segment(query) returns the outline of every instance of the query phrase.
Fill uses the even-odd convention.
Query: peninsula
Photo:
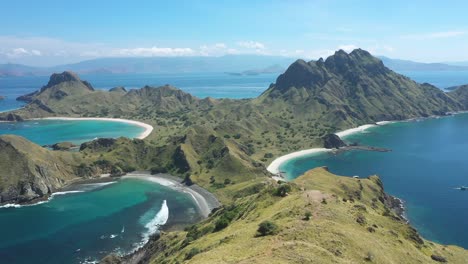
[[[7,153],[11,159],[21,156],[25,162],[1,164],[5,168],[12,167],[22,173],[25,167],[17,164],[39,164],[43,168],[51,168],[53,162],[64,165],[60,172],[51,170],[47,178],[68,180],[72,174],[90,178],[102,173],[118,175],[137,170],[149,170],[153,173],[167,173],[180,177],[180,181],[188,185],[195,183],[214,193],[223,205],[212,212],[207,219],[182,231],[164,232],[156,236],[142,249],[131,256],[123,257],[111,255],[102,263],[159,263],[163,261],[173,263],[188,261],[192,263],[246,262],[261,263],[275,261],[287,263],[317,262],[322,263],[339,263],[373,261],[377,263],[415,263],[437,261],[459,263],[468,256],[468,252],[456,246],[444,246],[425,240],[394,210],[379,178],[356,179],[334,175],[325,168],[317,168],[291,182],[277,182],[271,179],[282,160],[271,163],[276,157],[303,150],[296,155],[311,153],[309,149],[324,148],[333,133],[386,120],[399,120],[437,115],[442,116],[450,112],[464,111],[468,110],[468,90],[460,89],[447,93],[429,84],[419,84],[386,68],[380,60],[364,50],[358,49],[348,54],[341,50],[324,60],[310,61],[297,60],[258,98],[241,100],[198,98],[169,85],[127,90],[121,89],[117,92],[95,90],[90,84],[69,72],[53,75],[47,85],[35,92],[18,98],[29,102],[24,108],[0,115],[0,119],[6,120],[8,114],[23,119],[58,117],[95,117],[128,119],[146,123],[153,127],[153,132],[143,139],[100,139],[82,144],[78,153],[46,151],[18,137],[8,136],[2,139],[9,148],[0,148],[0,155]],[[0,192],[5,193],[19,183],[31,183],[20,172],[14,181],[1,181]],[[24,194],[37,189],[22,187],[7,198],[23,200]],[[26,155],[18,149],[26,147],[36,150]],[[49,165],[39,158],[47,154]],[[9,175],[3,175],[1,179],[9,179]],[[44,186],[50,186],[49,181],[44,181]]]

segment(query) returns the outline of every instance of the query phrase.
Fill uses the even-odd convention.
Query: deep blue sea
[[[455,244],[468,249],[468,230],[465,223],[468,218],[468,192],[455,189],[457,187],[468,184],[468,114],[460,114],[455,116],[411,122],[395,123],[371,128],[362,133],[353,134],[345,137],[345,141],[358,143],[364,145],[389,148],[391,152],[350,151],[336,155],[328,153],[316,154],[298,158],[282,164],[281,169],[286,172],[290,179],[300,176],[309,169],[320,166],[328,166],[331,172],[340,175],[365,177],[376,174],[380,176],[384,184],[385,190],[389,193],[403,199],[407,208],[407,215],[410,221],[425,238],[445,244]]]

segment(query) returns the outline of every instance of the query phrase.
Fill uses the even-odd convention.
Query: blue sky
[[[366,49],[377,55],[427,62],[468,60],[468,18],[466,14],[468,3],[461,1],[344,1],[304,1],[300,0],[266,1],[253,0],[245,1],[161,1],[155,0],[115,1],[54,1],[50,0],[34,1],[3,1],[0,10],[0,62],[11,62],[35,65],[50,65],[73,62],[100,57],[163,56],[218,56],[226,54],[242,54],[246,53],[276,55],[312,59],[328,56],[336,49],[350,50],[356,47]]]

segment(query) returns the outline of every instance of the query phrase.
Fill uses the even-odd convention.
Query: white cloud
[[[352,45],[352,44],[350,45],[340,45],[338,48],[338,50],[342,50],[348,53],[358,48],[356,45]]]
[[[262,43],[255,41],[241,41],[237,42],[237,45],[243,48],[252,49],[260,50],[265,49],[265,45]]]
[[[122,49],[118,49],[110,53],[109,55],[120,56],[132,56],[140,57],[163,56],[189,56],[196,55],[195,51],[190,48],[172,48],[158,47],[154,46],[149,48],[140,48]]]
[[[31,54],[36,56],[40,56],[43,54],[38,50],[33,49],[32,51],[31,49]]]
[[[420,34],[415,34],[405,35],[401,36],[401,38],[408,39],[416,39],[420,40],[431,39],[436,39],[451,38],[461,36],[466,34],[466,32],[464,31],[445,31],[443,32],[436,32]]]
[[[18,58],[28,56],[40,56],[43,54],[38,50],[34,50],[36,49],[30,50],[26,49],[21,47],[22,48],[16,48],[8,49],[0,51],[0,54],[7,56],[9,58]]]
[[[228,48],[226,44],[224,43],[216,43],[212,45],[201,45],[199,51],[200,55],[207,56],[216,56],[224,54]]]

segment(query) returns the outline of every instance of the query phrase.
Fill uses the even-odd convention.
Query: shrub
[[[241,134],[237,133],[239,134],[234,135],[233,137],[236,139],[240,139],[241,138]]]
[[[220,218],[216,221],[215,226],[214,232],[215,231],[219,231],[227,227],[230,223],[229,219],[225,218],[227,217],[224,217],[224,216]]]
[[[229,139],[230,137],[231,136],[226,134],[225,133],[224,138]]]
[[[271,153],[266,153],[265,155],[264,153],[264,158],[268,158],[266,159],[271,158],[273,157],[273,154]]]
[[[231,183],[231,180],[227,178],[227,179],[224,180],[224,184],[227,185]]]
[[[311,219],[312,215],[313,214],[309,211],[308,210],[305,214],[304,220],[309,221]]]
[[[201,251],[201,250],[195,247],[191,249],[186,255],[185,259],[188,260],[192,258],[196,255],[200,253]]]
[[[291,190],[292,189],[290,185],[288,184],[282,184],[274,191],[274,195],[276,196],[285,197]]]
[[[273,235],[277,233],[278,229],[278,227],[274,222],[270,221],[266,220],[268,221],[263,221],[263,222],[259,224],[259,227],[257,231],[258,232],[258,236],[262,236]]]

